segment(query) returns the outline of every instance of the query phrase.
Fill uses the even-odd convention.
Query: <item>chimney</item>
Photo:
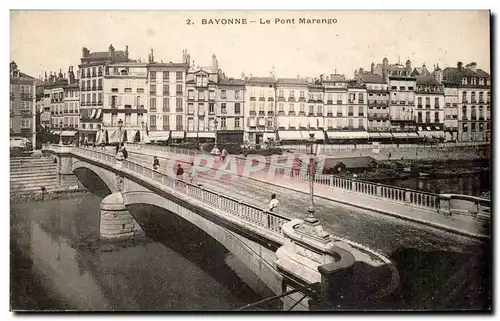
[[[245,80],[245,73],[243,72],[241,72],[241,80]]]
[[[371,74],[373,74],[375,70],[375,65],[372,61],[371,65],[371,69],[370,70]]]
[[[154,53],[152,48],[151,51],[148,57],[148,62],[150,63],[154,63]]]
[[[411,68],[412,70],[411,65],[411,61],[408,59],[406,62],[406,69],[407,73],[411,73]]]
[[[363,68],[360,67],[359,69],[359,73],[360,75],[363,74]]]
[[[457,69],[460,71],[462,71],[462,66],[463,66],[462,62],[458,62],[457,65]]]
[[[115,51],[113,46],[112,43],[109,47],[109,58],[113,63],[115,59]]]
[[[218,71],[219,70],[218,61],[215,54],[213,54],[212,57],[212,72],[214,72],[214,73]]]
[[[84,58],[88,57],[89,53],[88,49],[85,47],[83,47],[82,50],[82,58]]]
[[[128,61],[129,56],[128,45],[126,45],[125,48],[125,56]]]
[[[383,59],[382,68],[382,74],[384,81],[384,82],[388,83],[388,59],[386,57]]]
[[[477,63],[475,62],[471,62],[468,66],[472,72],[476,73],[477,71]]]

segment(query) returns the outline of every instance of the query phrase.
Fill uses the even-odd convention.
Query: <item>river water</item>
[[[117,245],[101,244],[97,241],[101,197],[91,194],[82,196],[38,202],[12,204],[11,211],[11,308],[17,310],[91,310],[95,311],[114,310],[232,310],[272,295],[269,289],[237,259],[203,232],[189,226],[175,223],[175,228],[170,228],[158,220],[144,240]],[[189,235],[188,239],[175,231],[178,227],[184,235]],[[277,305],[268,305],[266,309],[279,309]]]

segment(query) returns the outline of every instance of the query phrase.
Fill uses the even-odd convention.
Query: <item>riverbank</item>
[[[86,188],[80,188],[72,189],[62,188],[51,192],[34,192],[29,194],[25,194],[17,195],[15,194],[11,195],[10,200],[11,204],[16,203],[28,202],[33,201],[50,200],[62,198],[68,198],[76,196],[85,195],[90,193]]]

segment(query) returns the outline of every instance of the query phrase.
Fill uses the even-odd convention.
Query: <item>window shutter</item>
[[[111,108],[112,104],[112,96],[109,96],[109,105]],[[84,97],[83,95],[82,97]]]
[[[117,96],[118,98],[118,106],[121,106],[122,104],[121,98],[123,98],[119,95]]]

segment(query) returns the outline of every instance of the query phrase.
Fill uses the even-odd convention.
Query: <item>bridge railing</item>
[[[446,214],[461,214],[484,219],[490,217],[490,201],[486,199],[466,195],[448,194],[435,194],[381,184],[328,175],[318,174],[314,176],[315,184],[328,188],[332,188],[332,192],[339,189],[350,192],[380,199],[389,202],[394,202]],[[295,172],[290,168],[275,166],[269,166],[269,170],[274,171],[274,175],[280,177],[285,177],[289,179],[305,182],[309,180],[309,175],[304,172]],[[112,164],[116,164],[115,156],[94,150],[79,148],[89,155],[93,153],[102,154],[99,159],[104,160]],[[146,171],[152,171],[168,177],[168,175],[159,173],[150,168],[145,164],[135,163]],[[186,182],[188,184],[203,191],[208,190]],[[219,195],[223,198],[227,198],[225,195]],[[203,201],[208,200],[210,198],[204,198]],[[235,175],[228,171],[227,174]],[[224,204],[230,204],[226,200]],[[128,159],[127,162],[134,163]],[[231,213],[231,209],[226,212]],[[274,221],[271,217],[269,220]]]
[[[153,169],[145,165],[129,160],[121,161],[122,168],[130,171],[141,176],[145,179],[159,183],[163,186],[170,188],[188,197],[206,204],[215,209],[219,213],[225,215],[230,215],[257,226],[267,231],[277,234],[281,236],[281,229],[282,225],[291,220],[288,217],[262,209],[230,197],[200,186],[195,185],[160,172]],[[115,156],[103,151],[74,147],[73,152],[77,155],[83,156],[113,165],[118,165]]]
[[[439,213],[442,212],[447,213],[449,208],[453,206],[446,196],[442,196],[438,194],[397,187],[388,185],[332,175],[316,174],[314,178],[315,183],[327,188],[340,189],[349,192],[377,198],[389,202],[394,202],[420,208],[422,208]],[[274,171],[276,176],[304,182],[309,181],[309,173],[302,171],[296,171],[285,164],[271,165],[268,161],[266,165],[270,171]],[[199,152],[190,150],[189,153],[185,150],[181,153],[182,149],[178,148],[172,148],[168,146],[156,146],[162,148],[157,150],[167,153],[184,154],[194,156]],[[483,198],[482,212],[489,212],[489,206]],[[140,145],[145,146],[144,150],[154,150],[149,147],[154,145]],[[246,161],[246,159],[238,156],[235,157],[239,160]],[[477,213],[471,212],[472,216]],[[467,142],[459,144],[470,144]]]

